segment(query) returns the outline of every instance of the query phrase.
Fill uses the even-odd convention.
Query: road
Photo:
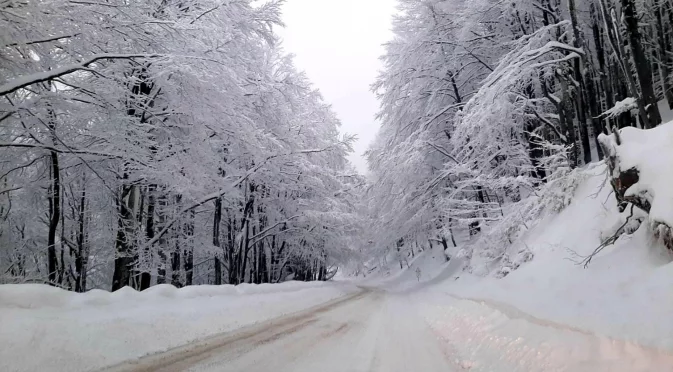
[[[231,333],[216,336],[201,342],[113,367],[107,371],[250,371],[300,372],[305,371],[339,372],[346,371],[422,371],[427,372],[460,370],[444,352],[437,338],[418,315],[405,297],[372,290],[366,290],[360,293],[290,316],[280,318]]]

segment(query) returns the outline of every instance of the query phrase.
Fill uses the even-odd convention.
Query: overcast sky
[[[295,62],[298,68],[305,71],[310,79],[322,93],[326,101],[331,104],[342,122],[342,132],[358,135],[359,140],[355,146],[356,153],[351,156],[351,161],[362,174],[366,171],[366,162],[361,156],[375,136],[378,126],[373,118],[379,107],[375,97],[369,90],[369,86],[376,78],[380,65],[378,58],[383,52],[382,44],[391,39],[392,35],[390,30],[391,18],[395,10],[396,0],[287,0],[283,8],[283,17],[286,27],[277,31],[283,39],[284,50],[296,55]]]

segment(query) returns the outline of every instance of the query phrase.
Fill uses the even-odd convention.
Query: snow
[[[400,317],[421,317],[442,345],[444,354],[454,362],[455,370],[503,372],[560,371],[587,372],[603,371],[620,372],[643,372],[671,370],[673,363],[673,298],[669,292],[673,284],[673,255],[663,244],[655,240],[647,224],[632,226],[618,240],[595,257],[586,269],[578,263],[623,224],[626,212],[620,214],[610,186],[607,182],[607,166],[599,165],[585,168],[579,185],[572,196],[572,202],[559,213],[547,212],[541,221],[521,236],[506,252],[511,255],[526,247],[534,254],[534,259],[509,272],[503,279],[497,279],[494,272],[484,278],[462,271],[465,263],[461,257],[445,262],[443,255],[426,249],[399,272],[367,279],[366,284],[388,291],[414,305],[412,309]],[[420,280],[415,276],[418,269],[423,275]]]
[[[109,54],[105,53],[91,56],[82,62],[68,65],[41,72],[34,73],[18,77],[5,84],[0,85],[0,95],[4,95],[25,87],[29,85],[45,81],[71,73],[77,71],[86,69],[90,65],[95,62],[102,59],[118,59],[153,58],[160,57],[160,55],[154,54]]]
[[[436,245],[431,248],[419,253],[401,269],[397,266],[388,269],[385,273],[379,272],[368,279],[359,282],[360,285],[369,287],[382,288],[388,291],[397,292],[409,291],[437,281],[437,277],[448,268],[452,262],[448,261],[441,245]],[[391,264],[396,265],[396,263]]]
[[[638,106],[635,98],[629,97],[623,100],[618,102],[611,108],[599,116],[604,117],[612,118],[618,116],[623,113],[638,109]]]
[[[38,371],[50,365],[52,370],[75,371],[94,370],[148,354],[162,351],[216,334],[226,332],[283,315],[299,311],[357,291],[356,286],[340,283],[309,283],[290,282],[279,284],[228,286],[195,286],[178,289],[169,285],[159,285],[141,293],[127,287],[113,293],[94,290],[81,295],[42,285],[4,285],[0,287],[0,371]]]
[[[418,315],[406,297],[389,295],[373,291],[342,305],[297,321],[280,320],[272,324],[268,331],[240,341],[209,353],[190,365],[171,364],[170,370],[208,371],[219,372],[260,371],[313,372],[340,372],[345,371],[362,372],[457,371],[451,359],[447,358],[433,333]],[[153,370],[151,362],[147,365],[142,362],[137,370]]]
[[[494,274],[482,278],[460,270],[466,265],[462,257],[448,260],[440,244],[419,253],[400,269],[397,261],[389,260],[390,268],[359,282],[331,283],[285,283],[278,285],[201,286],[178,289],[164,284],[140,293],[130,289],[109,293],[98,290],[79,295],[40,285],[0,285],[0,369],[14,371],[40,370],[49,365],[58,365],[60,370],[78,371],[99,368],[160,351],[290,313],[357,291],[354,284],[370,288],[369,292],[315,317],[304,326],[279,319],[277,333],[262,333],[236,347],[214,351],[192,370],[252,370],[262,365],[288,371],[331,370],[469,370],[473,372],[594,371],[638,372],[670,370],[673,365],[673,301],[673,255],[652,234],[647,223],[628,231],[584,267],[577,262],[589,254],[624,221],[607,181],[606,165],[587,167],[569,205],[559,213],[548,212],[506,250],[510,256],[526,246],[535,257],[498,280]],[[640,156],[650,156],[647,149],[641,149]],[[638,144],[637,136],[626,135]]]
[[[414,302],[418,303],[427,320],[441,336],[455,340],[472,341],[481,336],[510,338],[499,341],[491,339],[481,341],[492,343],[492,347],[505,347],[497,342],[518,344],[513,341],[519,337],[524,338],[520,345],[527,345],[527,352],[541,352],[540,363],[549,358],[561,361],[582,348],[572,348],[572,343],[603,342],[611,345],[608,351],[624,356],[615,348],[624,347],[636,350],[647,363],[663,358],[673,365],[673,360],[659,354],[673,355],[673,297],[669,294],[673,283],[673,256],[663,245],[652,238],[652,234],[644,223],[633,235],[625,235],[597,256],[586,269],[576,263],[577,259],[591,253],[600,243],[600,236],[608,234],[620,218],[609,184],[604,185],[607,170],[605,165],[586,170],[590,176],[577,189],[572,203],[559,214],[549,214],[508,250],[515,253],[520,246],[527,246],[536,257],[502,279],[478,277],[461,271],[459,262],[449,266],[440,275],[445,278],[436,285],[425,287]],[[581,368],[566,362],[553,367],[571,370],[601,370],[648,371],[639,367],[613,369],[597,359],[601,369]],[[520,370],[563,370],[559,369],[545,369],[545,365],[533,363]],[[524,327],[516,327],[510,320],[523,317],[528,319]],[[588,354],[572,361],[592,359]],[[498,331],[486,335],[484,327]],[[547,341],[546,346],[539,346],[540,339]],[[514,353],[512,361],[522,356]],[[561,328],[562,334],[550,328]],[[574,333],[566,338],[566,332]]]
[[[557,371],[590,372],[602,371],[619,372],[637,372],[668,371],[673,364],[673,355],[658,350],[645,348],[631,342],[611,339],[600,335],[594,335],[579,329],[533,317],[502,305],[444,297],[426,297],[422,299],[421,312],[432,329],[444,344],[445,352],[460,356],[462,369],[474,372],[542,372]]]
[[[619,169],[623,171],[636,167],[639,172],[639,181],[628,189],[624,195],[640,195],[650,201],[651,207],[649,218],[653,224],[664,223],[673,227],[673,174],[668,170],[673,162],[673,121],[648,130],[643,130],[631,127],[627,127],[620,130],[621,144],[617,145],[614,134],[607,136],[603,135],[598,138],[603,144],[612,147],[617,157]]]

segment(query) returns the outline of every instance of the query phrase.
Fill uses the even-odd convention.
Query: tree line
[[[598,135],[631,125],[649,129],[662,123],[662,113],[673,108],[671,74],[673,51],[673,3],[669,0],[475,0],[423,1],[399,0],[399,13],[394,21],[394,38],[387,46],[383,70],[372,89],[381,99],[380,119],[383,126],[367,154],[373,181],[367,192],[368,209],[373,222],[368,230],[373,251],[385,254],[407,252],[420,244],[440,244],[447,249],[469,239],[461,254],[492,266],[529,257],[531,252],[521,252],[514,258],[507,249],[518,235],[533,224],[543,209],[540,205],[558,210],[568,204],[580,174],[574,170],[605,157],[597,141]]]
[[[257,2],[248,0],[113,0],[99,1],[77,0],[11,0],[0,3],[0,242],[0,283],[45,283],[80,292],[93,288],[116,290],[128,285],[140,290],[166,282],[178,287],[197,284],[274,283],[290,277],[301,280],[327,280],[334,274],[338,264],[352,258],[352,244],[360,228],[356,207],[363,181],[346,160],[353,138],[339,134],[339,120],[280,46],[273,27],[280,27],[280,1]]]

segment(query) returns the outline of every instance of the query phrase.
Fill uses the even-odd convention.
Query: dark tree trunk
[[[141,285],[142,273],[148,269],[145,264],[146,260],[146,256],[141,256],[142,252],[140,251],[138,245],[134,251],[134,267],[132,275],[132,285],[137,290],[141,290],[142,284]],[[145,204],[145,193],[142,187],[138,187],[139,207],[138,205],[137,214],[134,209],[134,217],[137,228],[135,230],[138,232],[143,223],[143,216]],[[145,247],[145,251],[149,251],[149,247]]]
[[[647,118],[643,124],[643,128],[648,128],[655,127],[661,123],[661,118],[653,85],[652,78],[652,69],[642,44],[642,39],[639,28],[637,11],[636,9],[635,0],[621,0],[623,16],[627,35],[632,56],[640,85],[643,103]]]
[[[249,223],[252,215],[254,204],[254,195],[251,193],[244,209],[243,217],[241,224],[242,231],[244,235],[241,240],[238,257],[238,273],[236,285],[244,282],[247,268],[247,258],[250,248],[249,243]]]
[[[244,236],[241,243],[240,264],[239,266],[240,268],[238,283],[244,283],[246,274],[248,258],[249,248],[250,250],[249,239],[249,220],[248,218],[244,224]]]
[[[55,244],[56,244],[56,234],[61,214],[60,209],[60,195],[61,191],[60,178],[60,171],[58,155],[55,151],[50,151],[50,162],[51,182],[49,196],[50,211],[49,212],[48,246],[48,278],[51,285],[55,285],[57,283],[58,261]],[[49,128],[53,130],[53,126]]]
[[[172,271],[171,276],[171,284],[176,287],[179,288],[183,286],[181,279],[181,255],[180,244],[178,243],[178,239],[176,239],[176,245],[174,249],[171,254],[171,267]]]
[[[604,23],[606,36],[616,56],[614,59],[620,73],[627,84],[628,93],[622,94],[622,98],[629,96],[636,98],[640,117],[644,127],[650,127],[650,122],[645,101],[640,94],[635,80],[630,71],[628,58],[620,32],[613,32],[620,25],[616,20],[612,18],[612,13],[610,13],[606,4],[606,0],[599,0],[601,12]],[[620,74],[616,72],[613,75],[613,83],[617,86],[621,85],[624,86],[621,80],[616,78]],[[620,127],[627,124],[620,121]],[[625,113],[620,120],[629,114]],[[621,0],[628,2],[629,0]]]
[[[166,283],[167,255],[168,249],[165,233],[157,243],[157,253],[159,260],[157,271],[157,284],[162,284]],[[158,230],[162,230],[166,222],[166,212],[167,200],[166,196],[163,192],[158,195],[158,202],[159,210],[157,216],[158,224]]]
[[[588,131],[587,112],[588,114],[587,106],[585,100],[585,88],[584,75],[582,71],[583,60],[576,57],[573,61],[573,72],[575,81],[579,84],[575,91],[576,110],[577,114],[579,133],[581,138],[581,142],[583,150],[583,159],[585,164],[590,163],[592,159]],[[584,48],[584,42],[577,19],[577,13],[575,5],[575,0],[568,0],[569,11],[573,30],[573,46],[577,48]]]
[[[155,237],[154,221],[156,198],[155,194],[156,192],[156,185],[149,185],[147,192],[147,201],[146,231],[146,236],[149,241]],[[139,289],[142,291],[150,287],[151,281],[151,274],[149,271],[149,261],[147,267],[141,272],[140,277]],[[150,257],[150,247],[146,247],[144,253],[145,258],[147,261]]]
[[[604,128],[599,117],[601,113],[598,100],[599,98],[599,93],[597,90],[597,85],[595,80],[591,76],[587,81],[587,94],[589,103],[590,111],[592,118],[592,124],[593,136],[596,147],[599,160],[603,160],[604,156],[602,149],[598,141],[598,136],[602,133],[606,133]]]
[[[566,144],[574,146],[569,152],[568,155],[569,166],[572,168],[576,168],[579,164],[579,149],[576,138],[576,132],[572,118],[572,104],[565,79],[561,77],[559,80],[562,94],[561,101],[558,107],[559,120],[561,128],[561,132],[566,136]]]
[[[655,9],[656,27],[658,44],[659,66],[662,78],[662,83],[664,94],[670,109],[673,109],[673,91],[669,83],[669,73],[670,75],[669,64],[671,59],[668,53],[667,42],[662,14],[663,0],[659,0],[659,2],[653,5]],[[670,28],[673,25],[669,25]]]
[[[122,193],[117,199],[119,217],[118,218],[118,228],[116,242],[116,253],[113,277],[112,292],[130,284],[132,271],[134,260],[133,254],[129,240],[133,233],[133,225],[135,221],[133,214],[135,208],[136,190],[135,186],[122,187]],[[128,199],[127,203],[124,199]]]
[[[236,284],[237,273],[236,266],[237,261],[236,254],[236,245],[235,238],[236,220],[229,215],[228,222],[228,231],[227,235],[228,239],[228,253],[227,257],[228,277],[228,284]]]
[[[222,277],[220,255],[219,257],[221,244],[220,243],[220,228],[222,213],[222,199],[218,197],[215,201],[215,207],[213,223],[213,234],[212,238],[213,244],[217,251],[214,256],[214,285],[222,285]]]
[[[441,243],[444,251],[448,249],[448,243],[445,237],[442,237],[441,239]]]
[[[604,160],[604,154],[597,137],[602,133],[607,134],[607,130],[599,116],[602,112],[601,101],[601,93],[604,97],[609,108],[615,106],[612,100],[611,93],[607,88],[606,79],[605,55],[600,32],[598,16],[593,2],[590,6],[590,14],[592,21],[592,30],[596,50],[596,54],[599,65],[598,71],[595,70],[587,80],[587,92],[590,111],[592,118],[592,125],[595,143],[599,160]]]
[[[56,235],[61,217],[61,179],[58,153],[55,151],[50,151],[50,161],[49,165],[51,180],[48,197],[49,205],[49,214],[48,237],[47,247],[48,259],[48,279],[50,285],[60,284],[62,278],[57,278],[59,270],[56,249]],[[56,122],[57,118],[55,113],[50,107],[48,108],[49,118],[48,127],[53,145],[57,145],[58,139],[56,132]],[[61,263],[63,266],[63,259]]]
[[[609,67],[607,66],[606,61],[604,44],[604,40],[601,32],[599,15],[595,8],[594,4],[592,2],[591,7],[592,27],[596,52],[599,68],[597,72],[598,76],[597,78],[600,83],[599,85],[606,103],[606,108],[610,108],[614,106],[615,102],[611,83],[612,79],[612,75]],[[602,108],[598,102],[599,112],[603,112]],[[611,128],[611,125],[606,126]]]
[[[191,286],[193,283],[194,253],[194,227],[195,215],[193,210],[189,212],[188,223],[187,221],[185,228],[185,233],[187,237],[187,240],[185,245],[184,254],[185,286]]]
[[[529,157],[532,165],[534,169],[532,172],[533,177],[539,180],[540,183],[546,183],[546,172],[543,165],[540,161],[544,156],[544,150],[542,144],[534,140],[532,135],[527,134],[526,136],[528,141],[529,149]],[[531,124],[528,128],[528,132],[533,133],[534,128]]]
[[[178,223],[174,229],[174,233],[175,245],[171,257],[171,267],[172,271],[171,276],[171,284],[178,288],[183,287],[182,277],[181,273],[181,241],[186,233],[184,230],[187,224],[183,223]],[[179,208],[182,199],[181,195],[176,195],[175,199],[176,205]]]
[[[75,291],[81,293],[86,292],[86,274],[88,263],[88,255],[89,257],[88,247],[86,241],[87,226],[86,209],[86,180],[83,176],[82,185],[82,191],[81,193],[78,214],[78,229],[76,241],[77,245],[77,249],[75,257],[75,270],[76,274],[75,281]]]

